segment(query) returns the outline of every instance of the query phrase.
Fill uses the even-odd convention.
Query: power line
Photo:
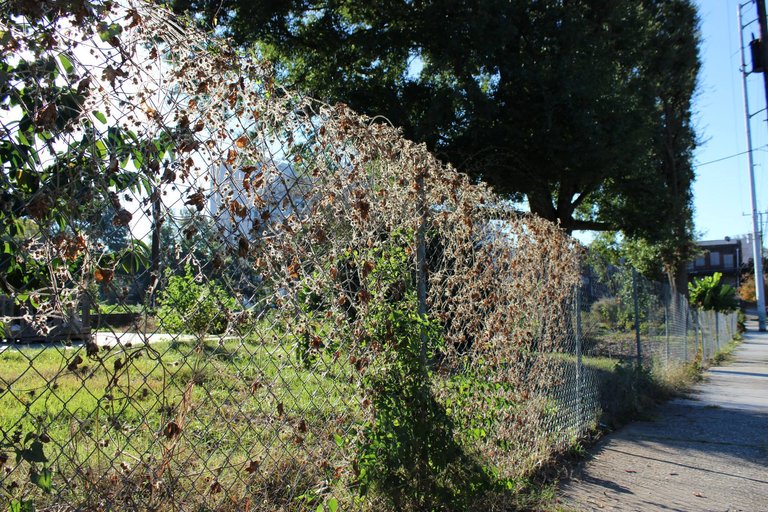
[[[749,150],[737,153],[716,159],[709,161],[697,164],[696,163],[693,167],[697,168],[703,166],[707,165],[712,164],[736,157],[749,153]],[[752,149],[755,151],[762,150],[768,146],[768,144]]]

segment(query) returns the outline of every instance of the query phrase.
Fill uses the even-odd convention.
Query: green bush
[[[356,256],[356,268],[369,268],[371,272],[361,278],[361,287],[371,292],[371,298],[365,317],[361,320],[365,330],[363,346],[376,347],[377,356],[366,369],[362,387],[372,391],[370,397],[376,413],[374,422],[368,425],[357,463],[361,493],[383,497],[392,509],[404,511],[441,510],[468,510],[483,494],[501,483],[497,482],[491,471],[464,448],[455,437],[455,433],[466,430],[470,425],[461,425],[447,413],[445,406],[435,396],[432,389],[433,365],[444,349],[441,323],[418,312],[416,284],[412,260],[406,248],[414,233],[398,234],[406,239],[381,251],[360,251]]]
[[[161,293],[158,301],[159,307],[159,320],[163,328],[171,333],[220,334],[226,331],[228,324],[228,312],[236,308],[237,302],[221,286],[213,282],[198,283],[192,273],[191,267],[187,265],[183,276],[170,275],[165,289]]]
[[[716,271],[712,276],[708,276],[696,280],[688,285],[691,304],[696,308],[721,312],[735,311],[738,307],[738,303],[736,299],[736,290],[731,286],[721,282],[722,274]]]
[[[600,324],[604,327],[614,329],[617,327],[620,315],[620,302],[618,298],[612,297],[606,297],[600,299],[593,304],[590,309],[592,320]]]

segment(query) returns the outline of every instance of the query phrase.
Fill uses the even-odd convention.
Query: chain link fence
[[[515,502],[521,479],[596,424],[606,364],[640,356],[644,364],[667,365],[708,357],[734,333],[733,317],[693,314],[683,299],[642,280],[638,286],[639,344],[626,288],[626,269],[611,269],[619,280],[580,275],[580,246],[551,223],[512,210],[506,202],[405,139],[384,121],[360,117],[342,105],[329,106],[280,88],[266,62],[207,36],[151,3],[73,2],[12,2],[2,7],[3,73],[0,145],[3,156],[1,226],[2,341],[0,347],[0,487],[12,510],[505,510]]]
[[[589,268],[585,273],[582,288],[582,316],[584,352],[590,356],[627,361],[633,359],[636,363],[640,361],[644,366],[660,368],[695,362],[700,363],[712,358],[737,336],[737,312],[721,313],[710,311],[698,311],[690,306],[685,296],[672,290],[668,285],[648,280],[629,267],[619,267],[603,264],[601,268]]]

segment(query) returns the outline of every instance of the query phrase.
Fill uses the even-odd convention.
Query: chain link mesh
[[[580,246],[551,223],[515,211],[492,192],[442,163],[384,122],[359,116],[342,105],[329,106],[278,87],[267,63],[201,33],[159,7],[141,3],[94,3],[91,10],[59,14],[46,2],[20,3],[1,17],[5,39],[2,127],[3,169],[3,341],[0,345],[0,484],[7,498],[46,510],[178,510],[501,509],[513,501],[518,481],[595,424],[600,407],[604,362],[636,357],[636,341],[627,315],[626,269],[614,269],[619,281],[580,276]],[[683,297],[641,280],[640,343],[644,364],[674,364],[712,355],[735,331],[734,318],[691,313]],[[95,26],[82,22],[95,12],[101,17]]]
[[[646,367],[666,368],[711,359],[737,335],[737,313],[717,313],[713,311],[698,311],[690,306],[685,296],[672,290],[669,285],[651,281],[627,267],[619,267],[602,264],[600,268],[588,268],[582,290],[584,301],[582,307],[585,353],[598,358],[606,358],[619,361],[638,360]]]

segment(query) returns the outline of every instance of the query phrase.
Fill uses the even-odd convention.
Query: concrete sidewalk
[[[607,437],[595,447],[589,460],[576,471],[572,479],[561,485],[561,503],[566,510],[593,511],[733,511],[768,512],[768,333],[756,333],[756,324],[747,325],[753,328],[744,335],[744,341],[735,352],[732,362],[722,367],[712,367],[688,399],[674,400],[660,407],[655,413],[655,421],[636,422]]]

